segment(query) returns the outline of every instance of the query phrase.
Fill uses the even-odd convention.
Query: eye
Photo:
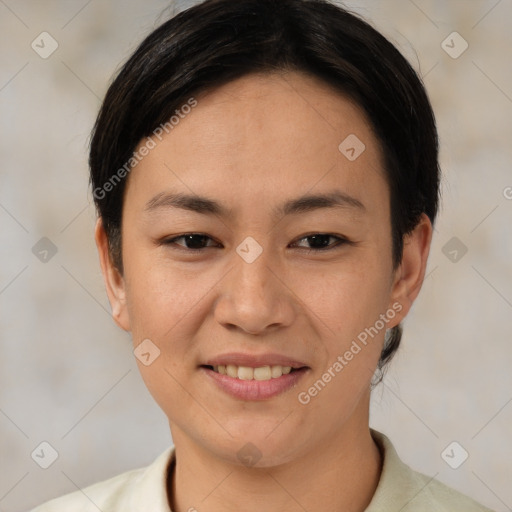
[[[162,240],[163,245],[179,246],[178,247],[186,250],[195,251],[199,251],[208,247],[212,247],[212,245],[207,245],[208,241],[214,242],[212,238],[206,235],[198,233],[188,233],[171,239]],[[183,241],[183,243],[178,243],[178,241]]]
[[[295,241],[295,245],[310,250],[307,252],[314,251],[324,251],[333,249],[341,245],[346,244],[352,243],[346,238],[331,234],[316,233],[316,234],[307,235],[296,242]],[[310,247],[306,247],[303,245],[299,245],[304,241],[310,245]]]

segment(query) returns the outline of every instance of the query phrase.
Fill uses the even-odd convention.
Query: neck
[[[347,510],[363,512],[370,502],[379,481],[382,463],[380,451],[370,435],[367,413],[365,422],[350,421],[338,431],[336,436],[314,445],[300,457],[281,465],[262,468],[237,465],[221,460],[190,439],[182,430],[173,425],[172,431],[176,452],[176,467],[169,482],[172,512],[195,512],[206,509],[210,512],[227,512],[243,510],[247,512],[270,512],[316,510],[334,511]]]

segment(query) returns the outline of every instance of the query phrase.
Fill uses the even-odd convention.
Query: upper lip
[[[202,366],[209,366],[228,365],[243,366],[255,368],[266,366],[289,366],[296,369],[307,366],[306,364],[286,356],[275,353],[270,353],[255,355],[240,353],[228,353],[216,356],[206,361]]]

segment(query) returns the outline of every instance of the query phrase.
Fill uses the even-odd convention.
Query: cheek
[[[312,275],[308,281],[310,285],[297,294],[306,298],[307,308],[315,313],[309,317],[321,319],[316,322],[321,332],[322,365],[312,381],[327,379],[331,382],[322,393],[322,397],[315,401],[316,407],[329,409],[329,404],[336,403],[340,414],[345,414],[367,389],[375,370],[381,353],[388,324],[380,317],[387,312],[391,292],[389,263],[378,257],[378,250],[374,256],[357,257],[345,265],[340,265],[338,270],[327,272],[320,280]],[[352,393],[345,393],[348,388]]]
[[[380,314],[386,311],[391,291],[390,284],[389,269],[377,258],[355,258],[325,272],[310,272],[307,279],[296,279],[294,289],[307,306],[317,317],[321,319],[327,329],[345,339],[349,336],[354,336],[362,329],[374,324]]]
[[[202,279],[197,279],[197,274],[183,268],[175,268],[171,262],[161,257],[156,257],[147,252],[131,252],[130,258],[126,258],[125,267],[127,294],[127,305],[132,326],[134,342],[144,338],[153,338],[157,340],[162,340],[170,336],[173,331],[178,331],[186,324],[187,316],[197,314],[197,310],[201,308],[202,300],[214,286],[215,278],[202,274]]]
[[[193,319],[205,314],[206,296],[216,282],[204,276],[200,279],[180,269],[170,268],[170,263],[161,261],[140,251],[130,253],[130,257],[125,259],[125,269],[128,311],[131,323],[133,343],[135,348],[143,341],[150,340],[156,347],[157,357],[147,366],[142,359],[137,361],[141,375],[148,389],[158,404],[168,413],[170,402],[177,411],[191,406],[187,401],[187,394],[183,392],[182,384],[187,378],[187,370],[193,362],[192,358],[196,341],[194,333],[197,326]]]
[[[381,353],[385,335],[388,326],[381,316],[387,314],[390,295],[389,268],[378,258],[367,258],[348,265],[338,272],[329,272],[320,281],[312,276],[308,283],[317,282],[316,286],[305,287],[297,294],[308,298],[305,302],[309,310],[314,313],[309,317],[321,319],[315,322],[321,331],[321,346],[318,351],[323,353],[322,362],[308,384],[299,390],[299,402],[310,404],[312,412],[319,418],[327,411],[339,420],[332,423],[333,428],[347,417],[359,401],[363,393],[367,392]]]

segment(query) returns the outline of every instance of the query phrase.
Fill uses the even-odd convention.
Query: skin
[[[134,346],[148,338],[162,351],[150,366],[138,365],[148,388],[169,419],[178,464],[169,484],[173,511],[206,510],[210,512],[243,510],[247,511],[364,510],[374,494],[381,473],[381,455],[369,432],[370,383],[383,346],[384,328],[305,406],[298,401],[298,393],[311,387],[364,329],[371,326],[395,304],[402,309],[385,327],[397,325],[407,314],[423,283],[433,227],[425,215],[406,239],[402,263],[393,270],[389,195],[379,144],[364,113],[357,105],[315,78],[296,73],[269,75],[249,75],[196,98],[199,105],[155,147],[132,172],[127,182],[122,221],[124,275],[113,266],[100,218],[96,230],[96,240],[115,323],[132,334]],[[198,368],[209,358],[229,352],[256,354],[274,352],[295,358],[310,367],[296,387],[270,399],[257,401],[238,400],[218,389]],[[331,193],[334,189],[349,195],[365,206],[323,207],[277,217],[272,212],[286,201],[308,194]],[[146,208],[153,197],[166,192],[193,194],[216,200],[226,209],[226,216],[194,212],[170,206]],[[349,134],[356,134],[367,148],[355,161],[349,161],[337,148]],[[254,238],[264,251],[252,264],[244,261],[235,250],[248,235]],[[160,241],[189,233],[207,234],[206,248],[193,253],[182,238],[166,245]],[[261,459],[252,467],[243,466],[236,453],[250,441],[261,453]],[[336,247],[337,238],[323,237],[330,250],[307,252],[315,244],[306,236],[328,233],[351,241]]]

